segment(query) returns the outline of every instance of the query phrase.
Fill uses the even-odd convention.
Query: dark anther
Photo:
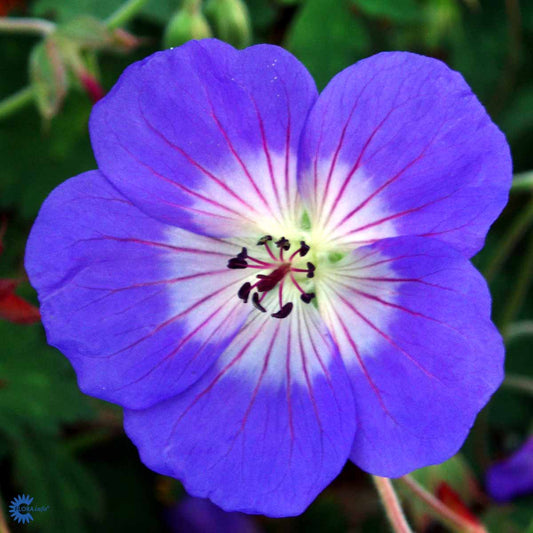
[[[241,287],[238,292],[238,297],[243,300],[244,303],[247,303],[248,299],[251,289],[251,285],[248,281],[241,286]]]
[[[278,312],[271,314],[271,316],[275,318],[282,319],[288,316],[291,312],[293,308],[293,306],[292,302],[289,302],[284,305],[281,308]]]
[[[257,243],[257,245],[263,245],[267,243],[267,242],[272,240],[272,236],[270,235],[266,235],[259,239],[259,240]]]
[[[259,294],[256,292],[255,292],[252,297],[252,302],[254,306],[255,307],[259,310],[263,312],[266,312],[266,309],[260,304],[259,299]]]
[[[237,257],[233,258],[228,261],[227,267],[231,269],[243,269],[247,268],[248,264],[247,263],[244,259]]]
[[[302,301],[307,304],[315,297],[315,293],[304,293],[306,294],[301,294],[301,297],[300,295]]]
[[[314,277],[314,273],[316,269],[316,268],[311,262],[307,262],[307,270],[308,268],[307,278],[312,278]]]
[[[301,257],[304,257],[308,252],[310,248],[311,247],[304,242],[305,241],[300,241],[300,250],[299,252]]]
[[[247,248],[245,247],[243,247],[241,252],[235,256],[239,259],[243,259],[243,260],[247,258],[248,256],[247,252]]]
[[[283,250],[288,251],[290,248],[290,242],[285,237],[281,237],[281,239],[275,242],[275,243],[278,248],[282,248]]]

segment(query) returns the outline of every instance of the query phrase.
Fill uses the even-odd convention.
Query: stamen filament
[[[270,263],[260,260],[256,259],[252,257],[248,256],[247,259],[251,261],[255,262],[258,264],[264,265],[264,268],[272,267],[272,268],[276,266],[272,263]]]
[[[278,262],[278,258],[275,257],[268,244],[268,242],[265,242],[264,245],[268,253],[274,262]]]
[[[250,268],[255,269],[264,270],[264,269],[269,267],[273,265],[269,264],[266,264],[265,262],[265,266],[255,265],[247,265],[246,268]],[[249,257],[248,259],[250,259]]]
[[[311,247],[304,242],[306,241],[300,241],[300,248],[299,248],[290,256],[289,261],[292,261],[295,256],[296,256],[299,252],[301,257],[304,257],[308,252],[310,248]]]
[[[306,291],[304,291],[295,278],[291,271],[290,274],[291,281],[292,281],[295,286],[302,294],[306,294]],[[296,270],[297,269],[292,269],[292,270]]]
[[[266,274],[261,273],[256,275],[257,281],[253,284],[248,281],[241,286],[238,292],[238,298],[246,304],[250,296],[254,307],[262,312],[268,312],[261,303],[268,293],[278,285],[278,292],[279,310],[270,315],[275,318],[282,319],[287,317],[292,312],[293,302],[283,302],[283,292],[286,276],[289,275],[294,285],[300,293],[300,298],[306,305],[315,297],[315,293],[304,291],[295,278],[293,272],[307,273],[307,278],[313,278],[316,267],[311,262],[307,262],[307,269],[293,268],[292,261],[299,254],[302,258],[309,252],[310,248],[304,241],[300,241],[300,247],[292,254],[288,260],[284,260],[284,252],[289,250],[291,246],[290,241],[282,236],[279,240],[274,242],[279,250],[277,259],[269,244],[273,239],[271,235],[265,235],[258,240],[257,245],[264,246],[272,262],[260,260],[249,256],[247,248],[242,246],[241,252],[234,257],[228,260],[227,267],[231,269],[243,269],[250,268],[258,270],[272,270]],[[248,261],[256,264],[250,265]]]

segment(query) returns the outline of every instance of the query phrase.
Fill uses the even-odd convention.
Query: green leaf
[[[326,0],[308,0],[298,12],[290,29],[285,43],[286,47],[298,57],[308,68],[315,79],[319,87],[323,87],[336,73],[369,54],[370,42],[366,29],[362,23],[351,10],[349,4],[343,1],[333,2]]]
[[[146,6],[142,9],[141,13],[156,22],[162,24],[167,24],[170,19],[180,4],[174,0],[149,0]]]
[[[402,23],[417,21],[421,19],[421,8],[415,0],[395,0],[391,2],[390,0],[351,0],[353,5],[363,13],[370,17],[382,18],[389,19],[393,22]]]
[[[84,15],[75,18],[58,27],[57,34],[68,41],[72,41],[77,46],[92,50],[105,48],[110,46],[112,42],[112,34],[103,22],[93,17]]]
[[[65,357],[47,345],[41,325],[21,326],[0,322],[0,334],[3,350],[0,366],[2,381],[0,389],[0,438],[7,445],[13,461],[13,484],[21,491],[31,494],[35,499],[35,506],[50,505],[50,511],[35,514],[34,519],[41,532],[48,533],[73,530],[81,533],[88,531],[86,515],[96,515],[101,512],[102,504],[99,487],[94,479],[67,449],[60,439],[63,426],[93,419],[96,413],[92,405],[94,401],[83,395],[78,389],[73,371]]]
[[[533,533],[532,525],[533,525],[531,508],[533,508],[533,497],[517,499],[513,504],[502,506],[492,506],[488,508],[482,519],[487,528],[491,532],[520,533]]]
[[[277,14],[277,7],[271,0],[247,0],[246,4],[250,13],[250,19],[252,23],[253,30],[252,32],[254,36],[260,36],[257,42],[268,42],[272,32],[272,28],[275,23]]]
[[[45,439],[40,435],[27,432],[25,438],[16,442],[14,462],[13,466],[15,481],[21,491],[32,494],[35,506],[50,505],[49,511],[34,514],[34,522],[43,533],[55,533],[59,531],[73,531],[83,533],[91,531],[87,518],[102,515],[103,505],[100,487],[95,479],[78,460],[66,451],[61,443],[54,439]]]
[[[57,39],[53,36],[46,39],[37,45],[32,52],[30,59],[30,77],[38,107],[44,119],[49,120],[57,114],[65,98],[68,87],[68,75],[66,66],[63,59]]]
[[[531,521],[528,526],[526,530],[526,533],[533,533],[533,519],[532,517]]]
[[[512,99],[507,107],[502,113],[501,122],[501,126],[511,142],[518,140],[525,134],[533,129],[533,83],[528,83],[518,89],[514,94]]]
[[[41,17],[51,16],[59,22],[64,22],[75,18],[81,15],[86,15],[100,19],[104,19],[108,16],[123,4],[124,0],[38,0],[31,5],[31,13],[36,16]]]
[[[477,492],[477,484],[473,473],[469,465],[461,454],[457,454],[447,461],[438,465],[431,466],[414,471],[411,475],[429,491],[435,495],[438,485],[445,481],[451,488],[457,492],[466,503],[470,503],[474,494]]]
[[[41,325],[22,326],[0,321],[0,336],[3,348],[0,363],[0,374],[3,380],[0,390],[0,412],[4,418],[10,418],[16,427],[22,426],[31,427],[35,431],[51,434],[56,434],[62,424],[91,419],[95,413],[88,400],[78,389],[70,363],[59,352],[47,345]]]
[[[483,8],[475,11],[468,10],[462,14],[461,20],[449,27],[444,40],[440,43],[447,46],[447,63],[462,74],[480,100],[486,103],[494,93],[495,89],[502,79],[502,70],[506,62],[507,48],[501,44],[507,42],[508,36],[508,29],[502,22],[503,11],[502,6],[497,3],[483,2]],[[485,60],[490,57],[490,61]]]
[[[0,159],[2,163],[0,170],[0,208],[9,209],[17,208],[20,216],[27,220],[35,217],[43,201],[53,188],[72,176],[96,167],[89,140],[87,128],[90,106],[89,100],[85,95],[71,93],[67,98],[60,114],[54,118],[45,133],[35,109],[29,108],[0,123]]]

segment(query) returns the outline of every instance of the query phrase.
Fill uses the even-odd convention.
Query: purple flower
[[[225,512],[208,500],[197,498],[187,497],[170,508],[166,513],[166,518],[172,533],[258,533],[259,529],[255,525],[250,517],[237,512]]]
[[[26,267],[39,294],[48,341],[71,359],[83,392],[125,406],[125,428],[148,468],[181,480],[190,494],[210,499],[225,509],[277,516],[300,514],[350,459],[369,473],[392,477],[450,458],[461,446],[476,415],[502,381],[502,340],[490,320],[490,297],[486,284],[467,259],[481,248],[487,230],[506,203],[511,177],[511,160],[506,142],[460,75],[436,60],[408,53],[383,53],[362,61],[338,74],[319,97],[310,74],[294,57],[279,47],[261,45],[238,51],[220,41],[206,40],[161,52],[129,67],[109,94],[95,106],[89,127],[99,169],[71,179],[54,191],[42,207],[28,242]]]
[[[493,465],[488,471],[486,477],[486,484],[488,493],[496,500],[501,502],[505,502],[510,500],[517,496],[529,494],[533,493],[533,436],[531,436],[522,447],[507,459]]]

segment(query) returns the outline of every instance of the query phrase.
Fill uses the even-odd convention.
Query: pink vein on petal
[[[234,298],[232,297],[221,305],[212,313],[198,326],[184,338],[180,342],[177,346],[148,371],[144,374],[136,379],[114,390],[115,391],[119,391],[135,383],[137,383],[151,374],[171,358],[175,356],[182,347],[189,341],[204,327],[215,318],[215,316]],[[231,316],[239,306],[238,304],[233,306],[232,310],[229,313],[207,337],[194,353],[182,370],[179,375],[173,375],[174,379],[180,378],[192,363],[209,343],[217,333],[228,321]],[[217,357],[213,357],[213,362],[216,361]]]
[[[127,346],[113,353],[106,356],[97,356],[101,358],[111,358],[132,348],[149,338],[177,320],[185,316],[207,301],[216,296],[230,287],[239,283],[243,280],[239,280],[229,284],[206,296],[197,301],[188,308],[173,316],[160,324],[149,333]]]
[[[276,198],[279,210],[283,213],[283,206],[282,206],[273,170],[273,167],[270,153],[267,144],[265,131],[263,119],[259,109],[257,103],[254,98],[250,94],[250,98],[254,106],[257,118],[262,140],[262,147],[266,157],[268,166],[271,184]]]
[[[377,398],[382,408],[387,415],[393,420],[397,423],[392,415],[387,408],[384,402],[379,390],[373,381],[360,354],[356,344],[349,332],[345,324],[341,318],[338,313],[336,313],[338,321],[342,328],[347,338],[349,343],[352,347],[356,356],[358,362],[364,375]],[[339,345],[338,340],[337,341],[337,345]]]
[[[364,200],[361,202],[340,221],[332,230],[336,230],[363,208],[380,193],[393,183],[415,164],[422,160],[427,151],[432,145],[440,132],[442,128],[443,124],[441,124],[434,135],[426,146],[422,150],[419,155],[406,165],[396,174],[387,180],[374,191]],[[333,212],[345,189],[351,177],[358,167],[361,159],[369,144],[373,137],[390,116],[397,108],[393,108],[376,128],[371,135],[364,147],[356,164],[351,171],[344,183],[335,202],[335,206],[330,210],[330,217]]]
[[[153,126],[146,118],[141,109],[141,114],[148,127],[171,148],[177,151],[196,168],[238,201],[255,212],[255,209],[249,204],[222,180],[204,167],[184,150],[180,147],[174,144],[165,136],[155,128]]]
[[[440,382],[438,378],[424,367],[406,351],[395,343],[387,334],[378,327],[358,310],[353,304],[349,302],[341,295],[336,291],[335,291],[340,299],[349,308],[377,333],[381,336],[394,347],[407,357],[410,361],[429,377],[434,379]]]
[[[194,405],[204,396],[211,391],[218,381],[239,361],[250,346],[259,336],[266,325],[265,321],[258,331],[255,336],[251,336],[244,346],[232,360],[224,366],[207,387],[203,391],[196,395],[194,399],[176,421],[170,434],[169,439],[172,437],[178,426],[181,421]]]

